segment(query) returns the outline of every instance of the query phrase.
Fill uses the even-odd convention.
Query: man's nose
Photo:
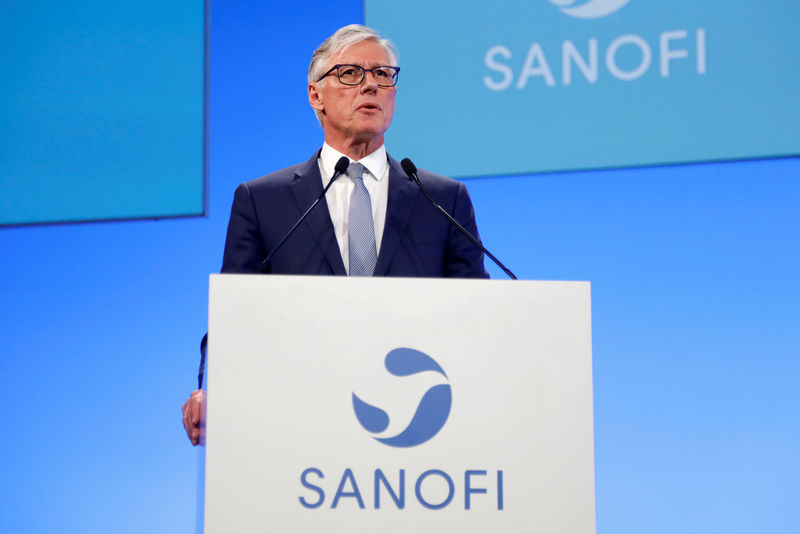
[[[378,88],[377,83],[372,73],[365,73],[365,77],[362,81],[361,88],[361,92],[364,93],[376,92]]]

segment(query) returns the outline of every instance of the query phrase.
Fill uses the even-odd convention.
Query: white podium
[[[556,533],[589,534],[595,531],[590,300],[589,283],[280,276],[212,275],[210,285],[208,394],[204,524],[205,534],[266,533]]]

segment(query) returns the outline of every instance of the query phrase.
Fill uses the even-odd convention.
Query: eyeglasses
[[[354,86],[360,84],[364,79],[366,71],[372,73],[374,79],[378,86],[385,87],[391,87],[397,84],[400,68],[395,66],[379,66],[371,68],[365,68],[358,65],[350,64],[338,64],[333,67],[317,80],[317,83],[336,71],[339,82],[345,85]]]

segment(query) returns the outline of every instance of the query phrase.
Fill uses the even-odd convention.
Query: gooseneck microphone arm
[[[401,166],[408,176],[412,178],[429,202],[459,230],[463,234],[477,247],[485,254],[512,279],[517,280],[517,277],[507,268],[492,254],[468,231],[432,198],[419,180],[416,167],[408,157],[401,161]]]
[[[304,220],[317,205],[325,195],[331,186],[338,177],[345,173],[349,165],[350,161],[347,157],[342,156],[337,162],[334,168],[334,173],[330,180],[322,192],[317,198],[285,235],[261,263],[258,270],[259,273],[263,273],[271,261],[273,257]]]

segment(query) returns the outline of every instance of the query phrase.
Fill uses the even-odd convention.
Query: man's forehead
[[[367,40],[352,45],[336,54],[333,58],[332,64],[350,63],[365,66],[370,66],[387,65],[389,62],[389,57],[385,50],[377,43],[373,41]]]

